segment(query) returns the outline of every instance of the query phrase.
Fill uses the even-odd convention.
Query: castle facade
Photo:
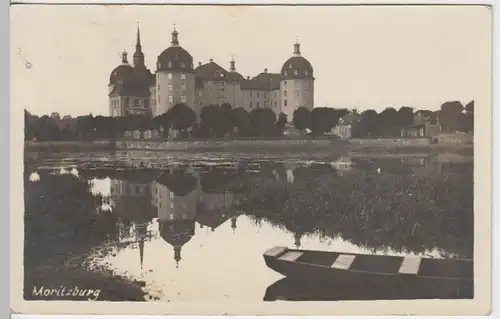
[[[265,70],[256,76],[246,78],[237,72],[234,58],[229,64],[229,71],[211,60],[205,64],[199,63],[195,68],[191,54],[180,45],[178,31],[173,29],[171,45],[158,56],[154,75],[145,65],[145,57],[142,49],[139,26],[138,28],[135,50],[133,57],[133,65],[129,65],[127,52],[123,52],[121,64],[112,71],[109,80],[109,114],[114,117],[132,114],[143,114],[155,117],[164,113],[178,103],[183,103],[192,108],[199,118],[202,107],[207,105],[229,103],[233,108],[242,107],[249,112],[255,109],[264,107],[272,109],[276,115],[283,113],[287,115],[288,121],[292,121],[293,113],[298,107],[303,106],[311,110],[314,105],[314,72],[311,63],[301,55],[299,43],[295,43],[293,55],[286,60],[279,73],[272,73]]]

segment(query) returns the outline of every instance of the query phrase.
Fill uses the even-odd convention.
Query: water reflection
[[[99,167],[79,169],[73,179],[86,186],[87,193],[68,192],[69,200],[93,203],[83,208],[92,212],[90,216],[99,216],[99,222],[92,222],[92,228],[105,235],[101,241],[89,240],[87,247],[93,247],[89,259],[94,266],[106,267],[116,273],[145,281],[148,292],[163,300],[261,299],[267,288],[266,296],[281,295],[287,290],[292,296],[282,298],[296,299],[300,291],[290,283],[276,282],[281,277],[265,267],[261,253],[274,245],[294,246],[309,249],[385,254],[415,254],[432,256],[436,258],[472,258],[473,236],[472,198],[473,194],[473,166],[471,160],[458,163],[433,158],[413,159],[356,159],[339,159],[335,162],[285,163],[260,161],[238,162],[228,165],[202,165],[198,163],[176,165],[166,169],[119,170]],[[31,171],[26,179],[37,180],[26,187],[28,195],[36,183],[40,192],[51,192],[47,188],[68,186],[70,182],[46,177],[55,175],[40,173],[38,179],[31,179]],[[328,298],[346,299],[353,298],[338,292],[334,297],[311,292],[305,293],[317,299]],[[41,203],[32,196],[27,199],[27,209],[34,204],[53,205],[55,199]],[[67,248],[70,252],[78,254],[82,249]],[[195,285],[200,280],[204,285]]]

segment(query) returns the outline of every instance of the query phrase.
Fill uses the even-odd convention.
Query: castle
[[[212,60],[205,64],[199,63],[195,69],[192,55],[179,44],[179,32],[173,28],[171,45],[158,56],[154,75],[145,65],[145,57],[142,49],[139,26],[138,26],[135,50],[133,57],[133,65],[129,65],[127,51],[123,52],[121,65],[117,66],[111,73],[109,81],[109,114],[114,117],[132,114],[142,114],[155,117],[166,112],[178,103],[184,103],[194,110],[198,118],[204,105],[229,103],[233,108],[242,107],[249,112],[257,108],[270,107],[276,115],[283,113],[287,115],[288,122],[292,120],[293,112],[302,105],[312,110],[314,103],[314,77],[312,64],[300,54],[300,43],[295,43],[293,55],[283,65],[280,73],[271,73],[266,70],[252,78],[243,76],[237,72],[234,59],[230,63],[229,72]]]

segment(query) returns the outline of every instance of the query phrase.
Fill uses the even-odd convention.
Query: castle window
[[[290,68],[292,68],[292,64],[290,62],[289,67]]]
[[[285,98],[287,95],[287,91],[285,89],[284,94]]]
[[[186,79],[186,75],[185,74],[181,74],[181,79],[185,80]]]
[[[277,103],[278,102],[274,101],[274,108],[277,108]]]
[[[275,90],[274,95],[274,97],[277,97],[277,92]]]
[[[174,199],[174,193],[173,192],[169,192],[170,198],[170,199]]]
[[[287,106],[287,100],[285,98],[284,102],[284,106]]]
[[[180,66],[181,68],[185,68],[185,64],[183,63],[181,63]]]
[[[175,54],[174,58],[176,59],[174,60],[178,60],[179,58],[179,54]]]
[[[171,68],[172,67],[172,63],[170,60],[168,63],[168,67]]]
[[[297,76],[298,75],[298,71],[296,68],[294,71],[294,75]]]
[[[250,110],[252,107],[252,101],[249,102]]]
[[[171,83],[169,84],[168,85],[168,90],[170,93],[173,89],[173,87]]]
[[[288,74],[288,73],[285,69],[284,74],[286,77]]]
[[[168,100],[171,104],[173,101],[173,96],[171,95],[168,96]]]
[[[186,85],[183,83],[181,87],[181,88],[184,92],[186,89]]]
[[[186,96],[182,96],[181,98],[181,102],[186,103],[187,99],[187,97]]]
[[[172,74],[170,73],[169,72],[167,76],[168,80],[172,80]]]
[[[160,69],[161,69],[161,64],[159,61],[157,64],[157,68]],[[157,74],[157,75],[159,79],[159,74]]]
[[[174,208],[174,203],[172,202],[170,202],[170,206],[169,204],[170,208],[174,209],[172,208]],[[173,214],[169,215],[171,216],[171,219],[173,219]]]
[[[309,73],[307,69],[305,70],[305,74],[307,77]]]

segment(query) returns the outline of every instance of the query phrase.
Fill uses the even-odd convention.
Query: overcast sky
[[[38,115],[53,112],[75,116],[90,113],[108,115],[108,84],[110,72],[120,63],[120,53],[126,48],[131,62],[135,43],[137,21],[140,23],[142,44],[147,66],[154,72],[157,56],[170,45],[171,32],[175,23],[179,34],[180,44],[193,55],[195,66],[212,58],[227,70],[231,56],[235,57],[237,70],[244,76],[255,76],[266,68],[271,72],[279,72],[283,63],[292,55],[294,41],[298,38],[303,56],[312,63],[315,73],[315,106],[324,106],[382,110],[388,107],[412,106],[416,108],[436,110],[446,100],[459,100],[465,103],[473,99],[484,99],[485,85],[489,85],[491,23],[489,10],[483,7],[440,6],[392,6],[270,7],[122,6],[15,6],[11,8],[11,100],[14,108],[25,108]]]

